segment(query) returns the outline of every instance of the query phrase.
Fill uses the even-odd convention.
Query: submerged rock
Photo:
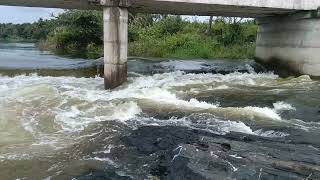
[[[176,71],[182,71],[188,73],[192,73],[197,74],[202,73],[225,74],[236,72],[246,73],[259,72],[265,72],[266,70],[265,68],[252,60],[227,60],[229,61],[223,60],[153,60],[137,58],[130,58],[128,61],[128,72],[132,72],[145,75],[149,75],[157,73],[164,73]],[[97,67],[98,72],[103,72],[104,65],[102,57],[94,62]]]
[[[150,177],[168,180],[181,180],[188,179],[192,180],[213,179],[257,179],[261,176],[261,179],[301,179],[312,173],[312,178],[319,178],[318,170],[318,166],[306,163],[302,164],[296,164],[284,155],[296,148],[290,144],[286,145],[287,150],[279,151],[272,151],[273,147],[281,148],[280,144],[284,144],[284,141],[280,139],[273,139],[238,133],[231,133],[224,136],[211,133],[203,130],[191,129],[186,127],[166,126],[144,126],[132,131],[126,135],[120,136],[116,138],[121,145],[114,148],[106,156],[119,164],[118,169],[127,169],[129,175],[135,179],[144,179]]]

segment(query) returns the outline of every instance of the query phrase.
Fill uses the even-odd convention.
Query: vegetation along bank
[[[179,16],[136,14],[130,14],[129,21],[129,56],[164,58],[176,58],[191,59],[195,58],[208,59],[222,58],[225,59],[235,59],[254,58],[255,43],[257,27],[253,20],[219,17],[211,18],[209,22],[194,20],[187,20]],[[103,31],[102,12],[94,11],[65,10],[65,12],[58,15],[50,20],[40,20],[34,23],[18,24],[0,24],[0,39],[3,41],[29,41],[36,42],[39,48],[45,50],[49,50],[59,55],[93,59],[103,56]]]

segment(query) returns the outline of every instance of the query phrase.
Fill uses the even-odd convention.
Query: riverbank
[[[128,48],[128,55],[131,57],[141,57],[150,59],[155,58],[163,58],[167,59],[171,58],[178,59],[204,59],[208,60],[219,59],[253,59],[255,52],[255,43],[250,43],[243,45],[235,45],[223,46],[219,44],[213,42],[209,42],[206,40],[213,40],[210,38],[204,37],[192,42],[190,41],[193,45],[189,46],[188,43],[190,42],[183,42],[183,45],[179,45],[179,42],[174,42],[178,44],[171,44],[165,39],[155,39],[148,41],[142,41],[130,42]],[[62,56],[74,58],[96,59],[103,56],[103,45],[89,45],[86,49],[82,49],[82,51],[79,51],[70,47],[66,49],[62,49],[56,48],[55,44],[47,41],[38,42],[36,46],[41,50],[46,51],[50,51],[57,55]],[[167,39],[176,38],[174,37],[167,37]]]
[[[11,38],[7,39],[0,39],[0,43],[37,43],[38,41],[34,39],[30,39],[16,38]]]
[[[100,58],[96,60],[76,59],[65,57],[59,57],[47,51],[40,51],[35,47],[34,43],[0,43],[0,53],[3,60],[0,63],[0,74],[6,76],[12,77],[20,75],[29,75],[36,74],[40,76],[48,76],[57,77],[61,76],[84,77],[88,78],[98,76],[103,77],[104,59]],[[152,58],[128,57],[128,72],[135,72],[141,74],[145,74],[150,72],[155,73],[164,73],[178,71],[183,71],[187,73],[196,73],[194,74],[203,73],[226,74],[234,72],[236,68],[238,72],[245,72],[249,73],[251,70],[246,66],[248,64],[258,71],[264,71],[261,67],[252,60],[245,60],[241,59],[237,60],[219,60],[209,61],[198,59],[183,59],[161,58]]]
[[[144,40],[140,40],[133,42],[129,43],[129,55],[134,56],[152,58],[163,58],[186,59],[247,59],[253,59],[255,52],[255,43],[236,44],[224,45],[220,44],[214,37],[203,36],[193,33],[183,33],[181,34],[170,35],[164,38],[159,38]]]
[[[128,34],[129,46],[128,52],[130,56],[161,58],[192,59],[253,59],[255,50],[255,43],[257,27],[253,21],[234,18],[217,18],[210,24],[204,21],[190,20],[184,19],[180,16],[130,14],[129,23],[129,30]],[[0,31],[0,37],[20,37],[26,39],[37,39],[37,46],[42,50],[49,50],[58,55],[79,58],[96,59],[103,56],[103,32],[102,13],[98,11],[84,11],[70,10],[58,15],[55,19],[37,22],[32,24],[12,25],[1,24],[0,27],[4,30]],[[6,32],[5,34],[1,34],[1,32]],[[18,31],[14,30],[21,29]]]

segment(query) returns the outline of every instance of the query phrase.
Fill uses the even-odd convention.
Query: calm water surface
[[[66,69],[83,69],[95,67],[96,63],[75,59],[61,58],[36,50],[33,44],[0,44],[0,107],[0,179],[44,179],[48,180],[63,179],[168,179],[172,180],[201,179],[320,179],[320,82],[312,79],[308,76],[281,78],[271,72],[267,72],[250,60],[234,61],[190,61],[174,60],[162,62],[133,59],[129,62],[129,78],[127,83],[112,92],[103,90],[103,78],[94,77],[94,73],[81,78],[73,76],[72,71],[67,75],[56,77],[36,74],[37,69],[61,70]],[[8,69],[35,71],[29,75],[19,74],[7,76]]]

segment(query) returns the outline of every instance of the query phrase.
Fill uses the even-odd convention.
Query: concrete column
[[[257,61],[265,65],[276,72],[281,76],[296,75],[306,74],[315,77],[320,77],[320,22],[319,13],[316,11],[312,11],[308,12],[304,12],[293,14],[286,16],[262,18],[257,19],[258,29],[257,37],[256,56]]]
[[[105,89],[112,89],[117,87],[123,83],[127,80],[127,64],[128,42],[128,12],[127,8],[113,7],[106,7],[103,9],[104,17],[104,69]]]

